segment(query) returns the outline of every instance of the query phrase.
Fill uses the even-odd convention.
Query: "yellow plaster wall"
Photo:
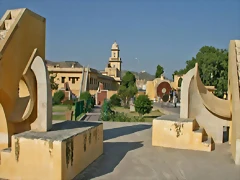
[[[57,78],[56,76],[55,81],[58,85],[59,83],[59,89],[62,88],[64,88],[64,83],[61,82],[62,77],[65,77],[65,82],[68,82],[69,85],[71,90],[74,91],[79,91],[81,81],[82,77],[82,73],[76,72],[59,72],[55,74],[57,74]],[[75,83],[72,83],[72,79],[69,80],[69,78],[73,78],[71,77],[76,77],[80,78],[78,79],[79,80],[75,79]]]
[[[150,100],[154,100],[154,99],[156,96],[156,89],[154,85],[154,82],[152,81],[147,81],[146,86],[146,96],[147,94]]]
[[[82,76],[82,68],[75,69],[73,68],[58,68],[48,67],[48,70],[56,74],[55,82],[60,85],[59,86],[58,88],[60,91],[60,89],[64,88],[64,83],[61,82],[62,77],[65,77],[65,82],[68,82],[68,84],[71,90],[74,94],[78,96],[79,95],[80,87]],[[98,86],[99,82],[103,83],[104,85],[104,89],[111,91],[115,91],[118,89],[119,85],[115,80],[106,76],[99,75],[98,73],[93,72],[89,72],[88,83],[87,89],[92,95],[95,94],[98,89]],[[72,82],[71,78],[70,80],[68,79],[72,77],[79,77],[79,80],[75,79],[75,83],[72,83]],[[53,89],[52,94],[54,94],[55,90],[54,91]]]
[[[91,127],[88,128],[83,132],[67,138],[62,141],[55,140],[51,141],[47,140],[48,139],[44,140],[44,137],[40,139],[28,138],[16,138],[12,135],[12,140],[14,144],[10,152],[1,152],[0,177],[8,179],[45,180],[62,180],[60,179],[68,180],[72,179],[83,170],[103,153],[103,125],[99,123],[99,126]],[[86,151],[84,151],[84,146],[86,146]],[[73,144],[71,147],[71,141]],[[73,150],[70,148],[73,147]]]

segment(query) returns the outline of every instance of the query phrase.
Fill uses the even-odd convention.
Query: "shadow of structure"
[[[147,115],[143,117],[146,118],[156,118],[161,116],[162,115],[154,116],[150,116]]]
[[[118,165],[128,152],[139,148],[143,146],[142,142],[105,142],[104,145],[104,152],[102,156],[101,156],[84,170],[83,172],[76,176],[73,180],[88,180],[105,175],[114,171],[115,167]]]
[[[70,129],[83,128],[92,126],[96,126],[101,122],[92,122],[76,121],[64,121],[62,122],[61,122],[53,124],[53,125],[50,131],[48,132],[55,131]]]
[[[101,156],[84,170],[84,171],[74,178],[73,180],[88,180],[105,175],[114,171],[115,167],[119,164],[128,152],[139,148],[143,147],[143,143],[142,141],[140,142],[104,142],[104,152],[102,156]],[[151,128],[152,124],[137,124],[137,125],[118,127],[119,128],[105,129],[104,132],[104,139],[105,141],[111,139],[122,136],[131,134],[140,131]]]
[[[107,140],[122,136],[134,133],[140,131],[151,128],[152,125],[144,124],[136,124],[138,125],[127,126],[115,128],[109,129],[104,130],[104,140]]]

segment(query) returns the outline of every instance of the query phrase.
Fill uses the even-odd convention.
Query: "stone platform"
[[[180,149],[157,147],[152,147],[152,123],[122,122],[103,122],[104,132],[104,153],[73,180],[216,180],[239,180],[240,174],[240,166],[235,165],[230,152],[230,147],[229,143],[217,144],[215,150],[211,152],[186,150]]]
[[[51,131],[47,132],[37,132],[29,131],[12,136],[12,148],[5,149],[0,152],[1,157],[0,172],[0,178],[11,179],[23,179],[30,180],[28,179],[41,180],[43,179],[48,180],[62,180],[60,179],[68,180],[72,179],[96,159],[103,153],[103,127],[102,123],[92,122],[81,122],[65,121],[53,125]]]
[[[168,147],[172,148],[185,149],[193,150],[210,151],[214,150],[215,145],[211,137],[208,137],[207,133],[205,132],[204,128],[199,127],[199,126],[195,119],[183,119],[178,117],[180,116],[176,115],[166,115],[161,117],[160,117],[153,120],[152,137],[152,145],[155,146]]]

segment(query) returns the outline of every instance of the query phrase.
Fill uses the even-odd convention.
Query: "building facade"
[[[93,95],[97,93],[100,82],[103,86],[103,89],[109,91],[108,96],[110,96],[115,93],[116,94],[121,81],[121,64],[122,62],[119,53],[120,50],[118,44],[114,42],[111,49],[111,56],[109,60],[108,64],[103,73],[95,69],[88,67],[84,67],[79,63],[74,61],[54,62],[46,60],[48,71],[56,75],[55,81],[58,85],[58,90],[66,90],[66,86],[75,96],[79,97],[81,87],[82,83],[86,83],[86,87],[84,91],[89,91]],[[87,76],[86,78],[83,76]]]

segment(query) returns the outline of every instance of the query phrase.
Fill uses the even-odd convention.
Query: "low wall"
[[[66,121],[60,123],[54,124],[52,130],[48,132],[37,132],[29,131],[12,136],[12,148],[6,149],[1,151],[0,178],[11,179],[57,180],[63,179],[66,180],[71,180],[83,170],[103,153],[103,127],[102,123]]]

